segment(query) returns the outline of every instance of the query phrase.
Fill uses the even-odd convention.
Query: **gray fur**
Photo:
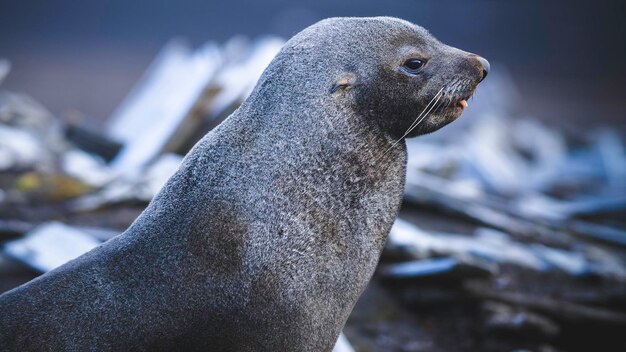
[[[84,255],[0,297],[0,350],[9,351],[209,350],[214,351],[330,351],[353,306],[372,275],[391,226],[399,210],[404,185],[406,154],[403,142],[385,153],[410,125],[441,86],[453,79],[464,78],[468,90],[474,90],[482,72],[471,55],[441,44],[420,27],[395,18],[337,18],[321,21],[293,37],[269,66],[244,104],[189,152],[179,170],[126,232]],[[417,52],[431,57],[422,74],[413,78],[397,70],[407,55]],[[428,117],[413,135],[433,131],[454,119],[453,113],[440,112]]]

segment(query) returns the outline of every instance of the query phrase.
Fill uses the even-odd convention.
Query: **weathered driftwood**
[[[586,321],[590,323],[594,323],[617,324],[626,326],[626,314],[602,308],[587,306],[546,297],[513,292],[498,291],[476,283],[466,283],[465,287],[468,292],[479,298],[501,302],[539,312],[553,317],[559,319],[573,321]]]

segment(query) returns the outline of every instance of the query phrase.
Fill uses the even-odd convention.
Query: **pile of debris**
[[[73,122],[62,122],[32,99],[24,95],[0,91],[0,207],[7,212],[1,217],[5,220],[24,217],[19,215],[19,205],[34,205],[49,202],[62,202],[64,209],[70,212],[88,212],[123,203],[147,203],[178,167],[184,155],[194,143],[238,107],[251,91],[262,72],[284,43],[281,38],[269,37],[251,41],[243,37],[236,37],[221,46],[211,42],[194,51],[180,41],[174,41],[165,46],[133,90],[108,121],[103,132],[95,132]],[[27,226],[5,221],[0,224],[0,234],[7,235]],[[4,78],[10,67],[6,60],[0,63],[0,72]]]
[[[619,133],[607,128],[582,132],[547,126],[530,118],[511,118],[511,102],[516,99],[515,88],[506,74],[495,70],[482,86],[465,117],[439,132],[408,141],[409,156],[404,208],[391,233],[372,287],[365,292],[364,300],[382,284],[388,293],[376,293],[377,297],[391,296],[416,314],[401,320],[408,333],[389,328],[373,339],[361,333],[362,323],[351,317],[345,331],[358,350],[478,350],[529,349],[546,351],[626,348],[619,333],[626,325],[626,171],[626,149]],[[284,42],[270,36],[253,41],[238,36],[222,46],[210,43],[194,51],[180,41],[169,42],[107,123],[103,132],[91,130],[77,123],[61,121],[28,96],[0,91],[0,278],[0,292],[62,264],[123,231],[140,212],[175,171],[191,146],[239,106],[251,91],[259,76]],[[429,332],[429,343],[414,341],[414,330]],[[0,84],[11,68],[7,61],[0,60]],[[16,260],[35,270],[29,277],[15,267]],[[336,350],[353,350],[343,334]],[[601,334],[590,346],[585,333]],[[383,313],[378,325],[390,324]],[[355,315],[365,308],[357,303]],[[18,279],[4,281],[12,275]]]

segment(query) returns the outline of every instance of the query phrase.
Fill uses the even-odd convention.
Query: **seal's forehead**
[[[430,38],[431,36],[429,32],[424,28],[405,20],[393,17],[372,17],[364,19],[369,20],[372,22],[378,22],[382,25],[387,26],[396,30],[403,31],[411,32],[423,37]]]
[[[304,39],[308,41],[317,40],[325,41],[330,39],[337,43],[343,41],[360,41],[364,43],[370,40],[375,40],[379,41],[385,38],[392,41],[401,38],[410,38],[422,42],[429,42],[435,40],[427,30],[410,22],[398,18],[390,17],[336,17],[323,20],[307,28],[293,39]]]

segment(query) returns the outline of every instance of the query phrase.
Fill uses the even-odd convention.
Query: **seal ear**
[[[345,74],[334,83],[333,84],[330,89],[330,93],[333,94],[339,91],[343,91],[355,85],[357,80],[357,78],[355,74],[351,72]]]

